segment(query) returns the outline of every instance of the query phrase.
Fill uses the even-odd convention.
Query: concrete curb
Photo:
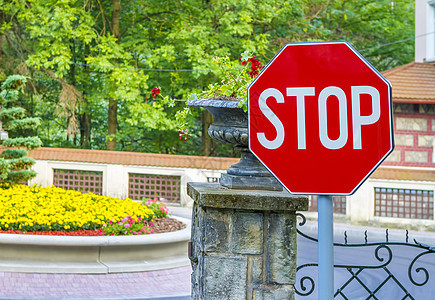
[[[174,217],[187,225],[185,229],[175,232],[137,236],[121,236],[111,237],[107,236],[95,237],[59,236],[48,236],[5,234],[0,234],[0,271],[11,272],[40,273],[66,273],[99,274],[133,272],[139,272],[166,269],[186,266],[190,263],[187,256],[187,244],[190,239],[191,221],[184,218]]]

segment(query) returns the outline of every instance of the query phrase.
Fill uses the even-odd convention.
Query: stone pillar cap
[[[300,195],[293,195],[285,191],[248,190],[234,189],[230,189],[222,186],[218,183],[207,183],[189,182],[187,185],[187,194],[191,197],[201,206],[218,208],[241,209],[247,210],[274,211],[304,211],[308,210],[308,196]]]

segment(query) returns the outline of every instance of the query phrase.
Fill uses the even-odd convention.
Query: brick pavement
[[[175,296],[181,296],[173,299],[187,299],[190,294],[190,282],[191,266],[172,269],[137,273],[127,273],[96,275],[68,274],[38,274],[16,273],[0,272],[0,299],[168,299]]]

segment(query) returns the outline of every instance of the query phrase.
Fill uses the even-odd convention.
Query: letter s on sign
[[[279,148],[282,144],[284,140],[284,128],[282,123],[278,117],[274,113],[267,105],[266,100],[270,97],[274,97],[277,103],[284,103],[284,97],[280,91],[274,88],[268,88],[261,93],[258,101],[259,107],[261,111],[264,115],[272,124],[275,127],[277,134],[276,138],[273,140],[268,140],[263,132],[257,133],[257,137],[261,145],[266,148],[271,150]]]

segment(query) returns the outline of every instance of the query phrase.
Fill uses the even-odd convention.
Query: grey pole
[[[334,266],[333,243],[333,197],[329,195],[318,195],[318,250],[319,266],[318,264],[319,277],[318,284],[319,282],[318,297],[319,300],[332,300],[334,297]]]

